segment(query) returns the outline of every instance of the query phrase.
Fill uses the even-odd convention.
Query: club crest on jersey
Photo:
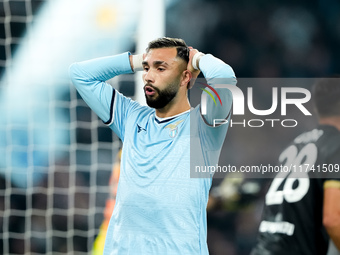
[[[178,125],[185,120],[181,120],[174,123],[170,124],[169,124],[163,128],[169,128],[169,136],[172,138],[176,137],[178,133]]]

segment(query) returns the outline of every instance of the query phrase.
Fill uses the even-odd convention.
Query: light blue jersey
[[[72,80],[82,97],[98,115],[119,137],[123,143],[123,147],[120,176],[115,208],[108,228],[104,253],[108,255],[115,254],[149,255],[208,254],[207,235],[206,209],[212,178],[190,178],[190,163],[201,166],[206,165],[216,165],[228,126],[224,125],[213,127],[208,124],[215,118],[221,119],[226,118],[230,110],[231,96],[227,90],[220,89],[219,93],[223,102],[227,106],[217,111],[209,110],[205,121],[201,115],[199,107],[168,118],[158,118],[155,114],[155,109],[140,104],[124,96],[110,86],[105,81],[119,74],[132,73],[129,60],[128,53],[74,64],[70,67],[70,73]],[[221,82],[220,78],[224,78],[236,85],[236,79],[232,70],[229,66],[211,55],[204,55],[200,61],[200,68],[209,84],[213,86],[215,82]],[[190,151],[190,146],[194,146],[195,150]]]

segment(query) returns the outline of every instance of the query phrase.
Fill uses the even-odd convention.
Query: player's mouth
[[[156,90],[152,87],[149,85],[145,85],[144,88],[145,94],[149,96],[153,96],[156,92]]]

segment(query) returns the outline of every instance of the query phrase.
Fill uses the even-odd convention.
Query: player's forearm
[[[324,188],[324,194],[323,217],[323,223],[329,235],[338,249],[340,250],[340,206],[338,202],[340,198],[340,182],[336,180],[325,181]]]
[[[236,77],[234,72],[232,68],[221,60],[217,58],[210,54],[206,54],[200,58],[198,65],[203,74],[206,79],[223,78],[233,79],[236,85]]]
[[[110,119],[110,106],[112,101],[113,91],[112,86],[105,82],[117,75],[127,73],[132,73],[131,67],[129,59],[129,53],[102,58],[99,58],[82,62],[72,64],[69,69],[70,77],[77,90],[83,99],[89,106],[104,122]]]
[[[132,73],[128,52],[123,54],[89,60],[88,61],[78,62],[71,65],[69,70],[70,76],[72,80],[75,85],[91,85],[91,83],[98,81],[106,81],[118,75],[123,74]]]
[[[338,214],[336,220],[335,217],[328,217],[323,219],[323,222],[328,234],[339,251],[340,251],[340,221],[337,219],[340,217]]]
[[[327,232],[335,245],[340,252],[340,232],[339,234],[340,224],[339,226],[329,227],[325,228],[327,229]]]
[[[213,121],[217,119],[225,119],[228,115],[231,109],[232,101],[232,95],[229,89],[225,88],[218,88],[217,84],[218,85],[228,85],[235,86],[237,82],[235,74],[233,70],[230,66],[219,59],[209,54],[202,57],[199,62],[199,67],[207,81],[208,85],[214,88],[218,95],[215,95],[211,90],[211,92],[215,99],[216,105],[212,97],[208,96],[206,97],[207,101],[207,113],[205,117],[206,121],[210,124],[213,124]],[[218,98],[219,96],[221,100],[221,103]]]

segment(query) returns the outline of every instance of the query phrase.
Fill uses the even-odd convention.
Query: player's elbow
[[[78,70],[77,65],[77,63],[72,63],[69,67],[69,76],[71,79],[73,83],[74,80],[76,76],[77,78],[77,68]]]
[[[80,84],[80,82],[82,79],[81,71],[79,67],[78,63],[74,63],[69,66],[69,76],[73,84],[77,87],[78,84]]]
[[[227,77],[231,78],[235,78],[236,80],[236,76],[235,73],[233,69],[230,65],[227,64],[224,66],[225,72],[228,76]]]

